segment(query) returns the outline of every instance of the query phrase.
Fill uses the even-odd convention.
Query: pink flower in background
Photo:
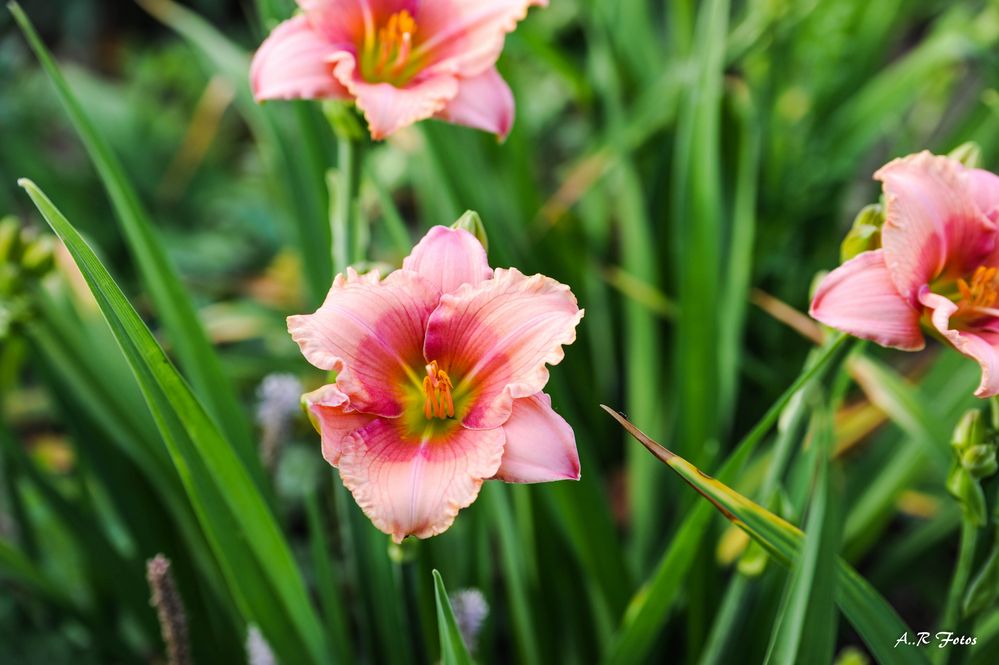
[[[307,359],[318,368],[337,372],[336,382],[306,395],[304,399],[321,435],[324,459],[339,469],[343,482],[375,525],[398,541],[411,534],[424,539],[447,530],[460,509],[473,503],[484,480],[494,478],[510,482],[542,482],[580,477],[573,430],[552,408],[550,398],[542,391],[549,377],[546,365],[561,362],[564,345],[574,342],[576,326],[583,315],[568,287],[542,275],[526,276],[514,269],[490,269],[483,246],[468,231],[438,227],[431,229],[398,269],[382,280],[377,273],[338,275],[323,305],[314,314],[288,317],[289,331]]]
[[[302,13],[278,25],[256,53],[251,68],[251,83],[256,99],[353,99],[366,118],[372,137],[378,140],[412,123],[432,117],[494,133],[504,139],[513,123],[514,107],[512,93],[495,68],[506,34],[514,29],[532,5],[546,6],[548,0],[298,0]]]
[[[883,182],[887,216],[881,232],[882,248],[861,253],[826,276],[818,287],[811,308],[811,315],[822,323],[876,343],[905,350],[919,350],[925,345],[920,323],[924,322],[961,352],[980,363],[983,377],[975,394],[981,398],[999,394],[999,250],[996,225],[999,220],[999,177],[989,172],[967,168],[955,160],[924,152],[889,162],[874,175]]]

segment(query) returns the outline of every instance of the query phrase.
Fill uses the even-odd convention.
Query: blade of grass
[[[435,569],[433,573],[438,624],[440,644],[440,658],[443,665],[471,665],[472,661],[460,632],[440,573]]]
[[[732,80],[728,86],[728,95],[739,129],[739,143],[731,229],[725,266],[725,278],[720,313],[718,360],[721,369],[719,404],[720,413],[726,422],[731,422],[736,402],[742,351],[742,344],[751,277],[756,221],[756,195],[760,148],[760,133],[750,90],[742,81]]]
[[[329,662],[323,633],[289,549],[263,497],[216,426],[87,243],[35,184],[23,179],[19,182],[74,258],[136,376],[146,400],[233,593],[248,618],[260,626],[273,648],[288,662],[316,663]]]
[[[539,642],[534,630],[535,623],[526,578],[526,564],[517,534],[512,512],[504,487],[497,483],[486,483],[481,490],[482,498],[486,500],[492,514],[500,547],[500,560],[505,576],[504,582],[512,612],[513,625],[520,662],[530,665],[539,665],[543,662],[539,652]]]
[[[624,346],[627,405],[629,413],[644,414],[654,432],[662,431],[666,418],[658,397],[662,392],[663,360],[659,352],[660,323],[656,314],[640,303],[629,299],[625,304]],[[635,274],[638,279],[650,284],[659,283],[654,239],[650,232],[652,225],[647,214],[640,180],[629,162],[622,162],[619,172],[617,195],[620,207],[619,224],[621,231],[621,259]],[[655,542],[663,476],[662,469],[645,455],[635,455],[630,449],[627,454],[628,488],[632,535],[632,563],[635,570],[645,571]]]
[[[776,559],[788,567],[801,558],[805,537],[799,529],[733,490],[725,484],[707,475],[695,466],[670,451],[648,437],[623,417],[607,407],[602,407],[639,442],[703,496],[729,520],[741,528]],[[885,636],[903,635],[909,631],[896,612],[873,587],[850,566],[837,557],[835,570],[836,578],[836,596],[838,605],[878,661],[884,665],[906,664],[925,665],[930,662],[919,649],[896,650]]]
[[[327,539],[316,490],[308,492],[304,500],[309,531],[309,544],[315,572],[315,582],[326,622],[326,629],[331,639],[336,661],[342,663],[352,663],[354,659],[348,634],[344,598],[333,566],[330,560],[332,555]]]
[[[618,629],[604,662],[619,665],[644,662],[657,634],[665,623],[687,573],[694,560],[712,514],[709,505],[700,503],[691,510],[673,535],[670,543],[649,579],[641,586],[633,597]],[[848,340],[845,335],[839,335],[828,343],[819,353],[811,358],[805,369],[738,445],[717,472],[721,482],[732,482],[785,407],[800,390],[821,375]]]
[[[719,365],[717,332],[719,324],[716,294],[720,293],[721,249],[723,234],[721,181],[719,163],[719,143],[723,64],[729,9],[729,0],[709,0],[700,6],[692,57],[698,70],[693,93],[688,95],[678,117],[672,171],[670,216],[673,234],[679,309],[682,315],[678,320],[674,362],[678,384],[679,439],[696,461],[703,459],[705,446],[718,436]]]
[[[767,665],[792,664],[800,662],[819,663],[831,662],[836,630],[836,618],[834,598],[836,581],[835,568],[840,530],[837,499],[831,486],[830,471],[830,458],[833,436],[831,415],[826,408],[819,408],[815,415],[816,424],[812,441],[816,470],[806,532],[799,557],[792,562],[790,579],[780,612],[775,621],[766,660]]]
[[[263,488],[263,476],[247,422],[233,388],[198,319],[196,311],[162,245],[157,238],[153,225],[137,194],[107,141],[101,136],[68,84],[25,13],[17,3],[11,2],[8,7],[53,84],[99,174],[113,206],[136,265],[168,333],[180,363],[195,389],[223,430],[257,485]]]

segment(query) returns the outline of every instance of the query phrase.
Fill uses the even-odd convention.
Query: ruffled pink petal
[[[336,386],[348,396],[353,410],[395,418],[402,413],[402,390],[408,381],[420,385],[423,365],[422,347],[426,322],[436,302],[436,292],[417,274],[410,271],[396,271],[380,282],[377,272],[361,276],[349,268],[347,275],[337,276],[324,303],[314,314],[288,317],[288,329],[309,362],[321,369],[338,372]]]
[[[466,283],[474,285],[492,277],[493,271],[489,266],[484,246],[470,233],[462,229],[453,229],[442,226],[435,226],[429,230],[403,262],[403,269],[415,271],[421,275],[425,281],[438,289],[440,293],[449,293]]]
[[[437,0],[422,4],[416,18],[418,27],[416,57],[425,54],[433,65],[453,67],[462,76],[470,77],[477,75],[494,65],[502,50],[506,34],[513,31],[519,21],[525,18],[531,6],[547,6],[547,0]]]
[[[495,476],[503,454],[504,437],[502,429],[472,430],[456,427],[442,439],[416,441],[405,437],[400,420],[377,419],[346,438],[339,461],[339,469],[342,480],[364,512],[378,528],[399,542],[408,535],[427,538],[445,531],[453,522],[459,510],[471,504],[477,496],[483,480]]]
[[[253,93],[258,101],[268,99],[286,99],[347,98],[347,90],[334,78],[328,59],[343,50],[314,31],[305,16],[297,16],[278,25],[257,51],[251,63],[250,76]]]
[[[495,134],[501,141],[506,138],[512,126],[514,117],[514,99],[510,88],[494,67],[490,67],[477,76],[460,79],[458,93],[437,116],[445,121],[474,128]]]
[[[958,330],[950,327],[950,317],[958,310],[958,306],[952,301],[925,288],[920,295],[920,301],[932,311],[931,320],[935,328],[960,352],[978,362],[982,373],[980,383],[974,395],[981,398],[989,397],[999,394],[999,330],[999,321],[993,320],[987,325],[970,330]]]
[[[968,169],[966,175],[972,196],[978,208],[992,221],[996,222],[999,215],[999,176],[987,171],[979,169]]]
[[[515,269],[496,269],[493,278],[475,286],[467,285],[441,297],[440,304],[429,318],[424,353],[428,361],[436,360],[449,374],[455,385],[455,400],[470,396],[470,406],[461,420],[466,427],[486,429],[501,426],[511,414],[513,399],[531,396],[541,391],[550,376],[546,364],[556,365],[565,356],[561,346],[575,341],[575,329],[583,314],[568,287],[542,275],[526,276]]]
[[[532,483],[562,480],[578,480],[580,476],[580,465],[573,431],[566,421],[552,409],[550,397],[543,392],[533,396],[514,400],[511,415],[502,427],[506,435],[506,443],[501,464],[496,477],[507,482]]]
[[[874,176],[883,182],[886,203],[886,220],[881,234],[886,264],[899,293],[915,304],[921,287],[941,276],[956,277],[973,271],[995,248],[995,226],[976,206],[963,175],[965,169],[958,161],[924,152],[895,160],[881,168]]]
[[[920,328],[920,311],[910,305],[897,291],[884,261],[884,249],[860,253],[827,275],[818,286],[810,310],[811,316],[824,324],[855,336],[873,341],[883,346],[909,350],[920,350],[925,344]]]
[[[392,14],[405,10],[414,16],[418,13],[419,0],[298,0],[298,4],[319,33],[332,42],[345,42],[357,47],[363,44],[366,33],[377,34],[377,29],[385,23]]]
[[[349,404],[349,397],[334,384],[328,384],[302,397],[313,425],[321,435],[321,446],[323,457],[335,468],[338,464],[344,438],[352,432],[365,426],[373,420],[374,416],[353,411]]]
[[[453,73],[445,71],[418,76],[401,88],[388,83],[370,83],[361,79],[357,73],[355,55],[348,53],[340,53],[332,59],[334,76],[344,85],[364,115],[373,139],[380,140],[400,129],[433,116],[442,110],[458,92],[458,80]]]

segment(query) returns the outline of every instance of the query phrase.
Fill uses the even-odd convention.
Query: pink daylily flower
[[[251,83],[256,100],[304,98],[353,99],[367,120],[372,137],[379,140],[414,122],[433,117],[494,133],[502,139],[509,133],[515,112],[511,90],[494,67],[507,35],[526,15],[530,6],[547,6],[547,0],[297,0],[302,13],[278,25],[256,53],[251,66]]]
[[[321,436],[323,453],[372,522],[398,542],[408,535],[424,538],[446,531],[459,511],[474,501],[485,478],[530,483],[579,478],[579,462],[572,428],[552,409],[550,398],[542,391],[549,378],[548,368],[563,360],[562,346],[573,343],[582,312],[568,287],[542,275],[526,276],[515,269],[490,269],[483,246],[467,231],[438,226],[430,230],[398,269],[382,280],[378,273],[338,275],[323,305],[313,314],[288,317],[288,328],[307,359],[318,368],[338,373],[335,382],[303,397]]]
[[[997,230],[999,218],[999,177],[986,171],[966,168],[956,160],[924,152],[889,162],[874,175],[883,184],[886,206],[881,248],[858,254],[825,277],[818,287],[811,306],[811,315],[822,323],[884,346],[914,351],[924,347],[921,323],[981,365],[982,376],[975,394],[980,398],[999,394],[999,248]]]

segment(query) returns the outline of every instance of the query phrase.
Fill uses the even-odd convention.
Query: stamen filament
[[[455,412],[452,393],[453,387],[452,381],[445,370],[441,369],[435,360],[426,366],[427,376],[423,378],[424,404],[424,415],[427,419],[436,418],[441,419],[453,417]]]
[[[959,293],[958,305],[961,311],[965,313],[975,313],[991,315],[995,315],[994,305],[999,301],[999,286],[997,278],[999,274],[999,267],[979,266],[972,275],[970,281],[960,278],[955,282]]]

